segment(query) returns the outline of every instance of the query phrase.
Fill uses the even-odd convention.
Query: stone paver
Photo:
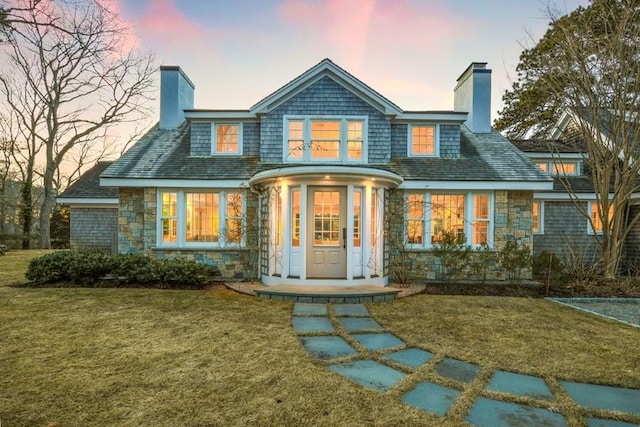
[[[460,394],[460,391],[427,382],[417,383],[415,388],[403,396],[402,402],[408,405],[443,417]]]
[[[326,304],[299,303],[295,304],[292,319],[292,326],[305,350],[315,359],[328,360],[350,357],[355,360],[349,362],[332,364],[327,368],[363,386],[384,393],[401,381],[407,374],[377,361],[364,358],[347,340],[353,339],[369,351],[380,352],[381,358],[406,366],[409,370],[423,367],[435,354],[418,348],[408,348],[384,354],[387,350],[406,345],[403,341],[385,330],[383,326],[369,316],[367,308],[362,304],[334,304],[331,316]],[[567,425],[563,415],[542,408],[481,397],[476,398],[465,420],[473,426],[510,427],[528,426],[551,427],[563,427]],[[640,417],[640,390],[563,381],[559,381],[562,387],[576,404],[582,407],[623,412],[635,417]],[[550,401],[554,401],[554,396],[543,379],[538,377],[496,370],[486,386],[486,390],[504,393],[515,396]],[[445,416],[462,391],[429,382],[421,382],[402,396],[402,403],[439,416]],[[464,384],[472,383],[482,368],[478,365],[450,358],[443,358],[433,370],[437,375]],[[629,427],[635,424],[608,419],[585,418],[588,427]],[[334,331],[332,320],[340,323],[345,330]],[[309,336],[303,335],[333,331],[333,335]]]
[[[391,353],[384,356],[385,359],[388,359],[412,368],[417,368],[425,364],[434,354],[424,350],[413,348],[409,349],[403,350]]]
[[[326,304],[302,303],[295,303],[293,314],[296,315],[322,316],[327,316],[327,312],[328,312]]]
[[[404,378],[405,374],[387,366],[372,360],[361,360],[342,364],[330,365],[329,369],[363,386],[379,391],[384,392],[391,388]]]
[[[360,316],[369,316],[369,313],[366,307],[362,304],[335,304],[334,309],[335,315],[339,317],[347,316],[351,316],[355,317]]]
[[[346,317],[338,319],[340,323],[348,332],[354,332],[374,330],[383,330],[383,327],[377,322],[374,319],[366,317]]]
[[[299,337],[299,339],[306,351],[316,358],[325,360],[351,356],[357,354],[357,351],[345,341],[342,337],[336,336],[317,336],[313,337]]]
[[[493,375],[486,389],[506,393],[518,396],[523,396],[551,401],[555,399],[553,395],[542,378],[502,371],[496,371]]]
[[[333,326],[329,318],[323,317],[293,317],[292,322],[293,329],[298,333],[311,332],[330,332],[334,331]]]
[[[445,358],[436,366],[435,370],[437,374],[443,377],[464,383],[471,383],[481,369],[478,365],[473,364],[454,359]]]
[[[393,335],[389,333],[370,333],[368,334],[352,334],[353,338],[357,341],[363,346],[369,350],[379,350],[396,347],[403,345],[405,343]]]
[[[586,421],[588,427],[638,427],[638,425],[614,420],[607,420],[603,419],[587,418]]]
[[[581,383],[561,381],[560,384],[575,402],[579,405],[586,407],[608,410],[614,410],[633,414],[640,415],[640,390]]]
[[[522,426],[549,427],[566,427],[567,423],[562,415],[543,409],[517,404],[499,401],[480,397],[476,401],[466,419],[470,423],[479,427],[518,427]]]

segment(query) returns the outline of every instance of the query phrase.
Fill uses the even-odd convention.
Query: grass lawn
[[[461,425],[473,398],[478,396],[484,383],[475,380],[445,418],[440,419],[401,404],[399,395],[415,386],[405,380],[385,395],[365,389],[331,372],[304,352],[291,328],[292,304],[243,296],[227,291],[177,291],[138,289],[99,289],[15,288],[7,285],[21,280],[29,258],[38,253],[13,251],[0,258],[0,426],[116,426],[343,425]],[[389,303],[369,304],[371,315],[404,341],[436,353],[435,361],[447,356],[480,364],[486,377],[496,368],[542,376],[555,392],[561,379],[640,388],[640,330],[577,312],[543,300],[496,297],[462,297],[421,295]],[[430,381],[433,375],[426,370],[410,377]],[[568,417],[571,425],[580,426],[580,416]],[[561,396],[553,405],[569,405]],[[565,412],[578,411],[570,406]]]

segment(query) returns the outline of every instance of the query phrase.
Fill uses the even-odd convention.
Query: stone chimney
[[[160,82],[160,121],[159,125],[160,129],[175,129],[181,125],[185,119],[184,110],[194,108],[194,92],[195,86],[183,71],[177,66],[160,66],[161,75]]]
[[[457,84],[454,90],[454,111],[468,112],[468,118],[465,124],[473,133],[489,133],[492,131],[491,124],[491,70],[486,68],[487,63],[479,62],[473,62],[462,74],[457,80]]]

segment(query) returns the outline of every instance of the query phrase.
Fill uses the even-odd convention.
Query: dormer
[[[517,147],[544,173],[550,176],[581,176],[584,172],[584,164],[587,154],[572,144],[568,144],[562,141],[554,140],[512,140],[513,144]]]

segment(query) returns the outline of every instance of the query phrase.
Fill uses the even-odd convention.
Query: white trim
[[[405,112],[395,117],[392,121],[394,123],[407,123],[424,121],[427,122],[444,122],[460,124],[464,123],[468,117],[468,112],[456,112],[452,111],[432,112],[424,111],[426,112]]]
[[[540,190],[553,190],[553,182],[550,177],[548,181],[404,181],[398,187],[399,189],[414,190],[451,190],[455,191],[458,190],[462,191],[467,190],[529,190],[533,191]]]
[[[108,205],[113,205],[117,206],[119,202],[119,198],[85,198],[79,197],[75,198],[71,197],[58,197],[55,202],[62,204],[67,204],[93,206],[97,205],[101,206]]]
[[[310,180],[319,179],[323,180],[329,175],[332,180],[347,179],[351,180],[358,179],[373,181],[380,185],[395,186],[403,182],[402,177],[392,172],[373,168],[315,164],[308,166],[301,166],[285,167],[263,171],[256,174],[249,180],[249,184],[253,185],[281,178],[289,178],[293,180]],[[328,183],[322,182],[318,185],[331,185]]]
[[[191,121],[214,121],[218,120],[229,121],[227,120],[250,122],[260,122],[256,115],[248,111],[235,111],[229,110],[225,111],[207,110],[184,110],[185,118]]]
[[[248,187],[250,181],[246,180],[229,180],[201,179],[197,180],[179,179],[157,179],[135,178],[103,178],[100,179],[100,185],[110,187],[154,187],[177,188],[206,188],[210,189],[219,188],[237,188]]]
[[[412,123],[407,125],[407,156],[415,158],[427,158],[440,157],[440,125],[436,123]],[[434,127],[434,150],[433,154],[415,154],[412,152],[413,136],[413,126],[422,127]]]
[[[589,157],[588,156],[587,153],[552,153],[530,152],[524,152],[525,155],[534,161],[538,159],[542,161],[561,160],[565,159],[568,160],[583,160]]]
[[[210,151],[211,155],[222,156],[237,156],[243,154],[243,124],[240,122],[211,122],[211,142]],[[217,126],[237,126],[237,151],[233,152],[221,152],[217,151]]]
[[[534,200],[549,200],[570,201],[576,199],[580,201],[596,200],[596,193],[576,193],[573,197],[565,192],[561,193],[534,193]],[[609,199],[613,198],[613,192],[608,195]]]

